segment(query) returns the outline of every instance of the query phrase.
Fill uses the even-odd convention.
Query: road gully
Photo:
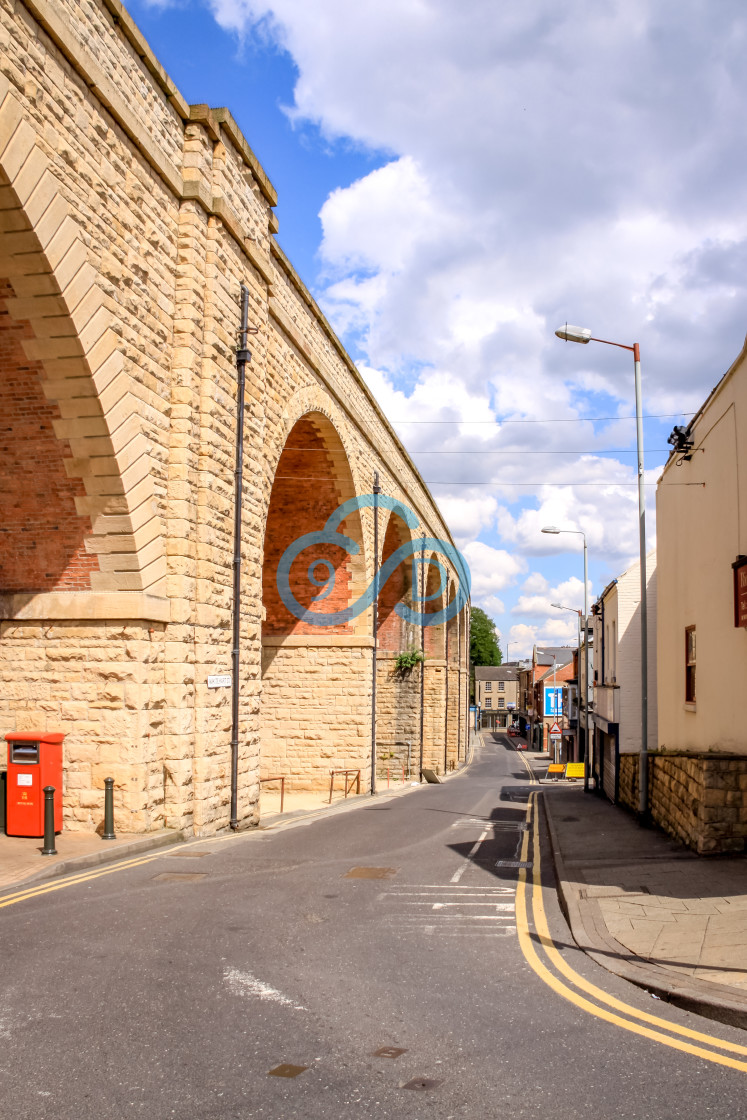
[[[4,970],[0,1020],[3,1114],[19,1120],[104,1120],[143,1116],[153,1120],[228,1120],[295,1117],[540,1118],[551,1120],[736,1119],[744,1116],[747,1085],[747,1036],[664,1003],[600,968],[575,947],[556,901],[539,789],[525,761],[506,737],[496,736],[479,749],[470,768],[446,783],[267,831],[195,842],[0,897]]]

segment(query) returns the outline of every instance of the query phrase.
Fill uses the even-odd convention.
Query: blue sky
[[[678,411],[693,412],[739,353],[747,326],[747,210],[744,206],[747,19],[738,0],[609,0],[569,0],[560,10],[554,0],[462,0],[314,0],[131,0],[129,8],[163,64],[189,101],[229,106],[279,192],[280,242],[327,313],[432,487],[473,572],[475,597],[494,617],[513,654],[530,652],[532,643],[574,641],[574,616],[552,610],[552,600],[578,607],[582,600],[580,537],[542,537],[541,524],[553,523],[587,532],[594,595],[635,557],[637,546],[632,360],[612,346],[562,344],[552,333],[566,318],[612,340],[642,345],[645,412],[668,415],[646,422],[647,480],[654,483]],[[655,542],[655,488],[648,486],[650,541]]]

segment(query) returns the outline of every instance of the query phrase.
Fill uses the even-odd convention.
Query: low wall
[[[682,841],[701,855],[744,851],[747,846],[747,756],[714,753],[690,754],[650,753],[649,758],[649,809],[653,820],[671,835]],[[621,802],[634,810],[638,809],[638,755],[620,755],[619,797]]]

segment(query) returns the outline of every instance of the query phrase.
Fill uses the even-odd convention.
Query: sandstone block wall
[[[668,832],[701,854],[712,854],[744,851],[747,846],[747,761],[744,757],[709,754],[687,755],[657,753],[649,756],[649,807],[653,820]],[[620,800],[635,811],[638,807],[638,755],[620,755]]]
[[[275,191],[228,110],[186,104],[118,0],[0,1],[0,390],[15,442],[0,497],[0,565],[0,730],[65,730],[64,827],[96,829],[101,819],[103,777],[114,776],[117,827],[125,832],[177,826],[203,833],[227,826],[230,794],[231,689],[208,687],[209,675],[231,673],[231,653],[237,336],[241,285],[248,288],[251,360],[246,384],[239,692],[239,822],[256,823],[260,773],[285,763],[297,780],[315,784],[331,765],[366,765],[371,714],[371,610],[339,629],[360,644],[298,647],[298,619],[277,627],[272,569],[288,540],[323,516],[313,470],[323,470],[328,507],[352,495],[369,493],[378,471],[383,493],[404,502],[419,521],[414,534],[449,539],[448,530],[422,480],[326,320],[276,241]],[[428,637],[426,741],[437,765],[445,736],[443,633]],[[354,602],[373,577],[373,514],[364,508],[355,527],[358,555],[343,562],[338,597]],[[393,704],[389,731],[386,688],[382,686],[381,741],[396,738],[411,716],[408,699]],[[294,430],[312,440],[307,460],[282,453]],[[43,500],[28,501],[31,478]],[[391,641],[398,650],[409,634],[397,632]],[[380,549],[389,524],[382,516]]]

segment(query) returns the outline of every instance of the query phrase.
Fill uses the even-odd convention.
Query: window
[[[696,703],[696,629],[694,625],[685,629],[686,674],[685,685],[685,699],[687,703]]]
[[[498,700],[498,707],[502,709],[505,705],[505,698],[503,697],[499,697]]]
[[[490,697],[486,697],[485,700],[484,704],[485,708],[492,708],[492,698]]]
[[[498,690],[500,691],[504,691],[505,689],[505,682],[503,681],[499,681],[498,684]]]
[[[484,683],[484,687],[485,691],[492,691],[492,681],[487,681]]]

